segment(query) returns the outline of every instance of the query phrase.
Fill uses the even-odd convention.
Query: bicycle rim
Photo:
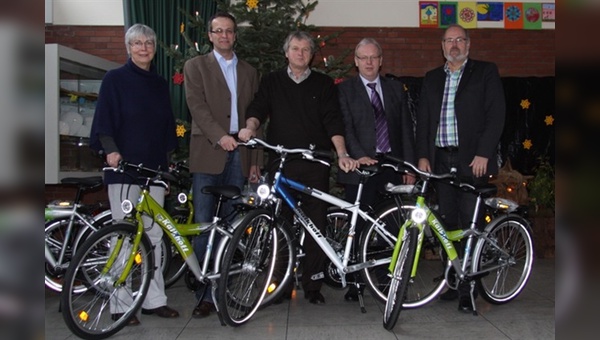
[[[508,217],[500,220],[491,227],[488,237],[491,241],[481,239],[482,244],[474,256],[474,272],[490,270],[488,274],[478,279],[480,290],[484,299],[493,304],[502,304],[510,301],[520,294],[529,279],[533,262],[533,246],[526,220]]]
[[[63,318],[69,329],[77,336],[88,339],[104,339],[114,334],[124,327],[140,307],[146,295],[153,272],[153,262],[152,247],[148,238],[144,235],[136,256],[134,264],[129,273],[124,285],[115,287],[114,283],[123,270],[123,265],[129,256],[130,247],[137,230],[135,226],[127,224],[116,224],[100,230],[92,235],[83,244],[70,265],[65,278],[65,285],[61,297],[61,305]],[[101,274],[118,238],[123,240],[123,246],[111,268],[106,274]],[[72,288],[77,281],[82,282],[88,286],[88,290],[80,294],[75,294]]]
[[[64,275],[66,271],[66,267],[71,260],[74,251],[71,242],[65,244],[66,238],[66,233],[70,220],[67,219],[49,221],[45,226],[45,242],[55,260],[57,260],[63,247],[66,247],[62,262],[64,269],[58,268],[59,269],[54,268],[45,260],[45,286],[52,290],[59,293],[63,290]],[[73,222],[73,229],[70,238],[73,239],[82,225],[78,219]],[[79,294],[87,289],[86,285],[79,284],[72,288]]]
[[[392,276],[387,300],[384,308],[383,319],[383,325],[385,329],[392,330],[396,324],[402,309],[402,304],[405,297],[406,288],[409,284],[412,269],[416,251],[416,244],[419,231],[417,228],[411,227],[406,229],[406,236],[403,240],[396,264]]]
[[[276,229],[269,214],[257,210],[249,213],[236,229],[227,248],[221,269],[221,275],[218,286],[219,296],[218,300],[219,310],[225,322],[231,326],[238,326],[248,321],[255,313],[260,306],[265,296],[268,286],[271,282],[276,260],[278,238]]]

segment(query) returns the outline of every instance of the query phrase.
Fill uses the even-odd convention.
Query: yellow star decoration
[[[552,115],[549,115],[545,117],[545,120],[544,120],[547,126],[553,125],[554,119]]]
[[[525,99],[521,100],[520,106],[524,109],[529,109],[531,103],[530,102],[528,99]]]
[[[253,9],[257,8],[258,4],[258,0],[247,0],[246,3],[246,4],[249,9]]]
[[[184,125],[177,125],[176,129],[176,133],[177,137],[184,137],[184,136],[187,131]]]
[[[532,145],[533,145],[531,140],[529,139],[524,139],[526,140],[522,143],[525,150],[526,148],[527,150],[531,149]]]

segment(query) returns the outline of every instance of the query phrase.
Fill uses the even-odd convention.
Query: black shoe
[[[136,316],[135,315],[128,321],[127,326],[135,326],[140,324],[140,322]],[[122,317],[123,315],[123,313],[117,313],[111,315],[111,319],[114,321],[116,321]]]
[[[448,301],[452,301],[457,299],[459,296],[459,294],[457,290],[453,289],[448,289],[447,291],[442,294],[440,294],[440,300]]]
[[[307,291],[305,294],[305,299],[308,299],[311,304],[325,304],[325,300],[323,296],[320,292],[321,291]]]
[[[142,314],[147,315],[153,315],[153,314],[163,318],[174,318],[179,317],[179,313],[175,310],[165,305],[157,308],[151,309],[146,309],[142,308]]]
[[[358,293],[360,293],[355,285],[350,285],[348,290],[346,294],[344,295],[344,299],[347,301],[359,301]]]
[[[469,297],[461,297],[459,300],[458,310],[465,313],[469,313],[473,311],[473,308],[471,300]]]
[[[210,315],[211,312],[216,310],[214,304],[207,301],[202,301],[198,303],[198,304],[194,309],[192,313],[192,317],[195,318],[204,318]]]

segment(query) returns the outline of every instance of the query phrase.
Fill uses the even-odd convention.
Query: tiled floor
[[[477,299],[478,316],[457,312],[457,302],[435,301],[421,308],[403,311],[392,333],[382,327],[382,306],[366,293],[365,298],[366,313],[362,314],[357,303],[343,300],[344,292],[326,287],[322,291],[327,304],[318,306],[309,304],[302,291],[296,292],[292,300],[261,310],[246,324],[236,328],[221,325],[216,314],[204,319],[191,319],[191,312],[194,306],[194,297],[181,280],[168,290],[169,305],[179,311],[181,315],[178,319],[162,319],[155,316],[140,316],[141,325],[125,328],[110,339],[246,339],[394,339],[420,339],[424,338],[447,339],[555,339],[555,265],[554,260],[536,259],[528,285],[518,298],[505,305],[491,305],[481,298]],[[77,339],[68,330],[58,310],[58,294],[46,291],[46,316],[45,323],[46,339]]]

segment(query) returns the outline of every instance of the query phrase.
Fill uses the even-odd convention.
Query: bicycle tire
[[[474,272],[485,271],[489,268],[493,269],[486,275],[476,279],[480,292],[485,300],[493,304],[504,304],[516,298],[522,291],[527,283],[530,276],[533,263],[533,244],[529,224],[524,218],[514,215],[506,215],[493,220],[485,229],[488,239],[480,238],[477,243],[474,251],[472,268]]]
[[[271,282],[276,260],[277,244],[278,236],[274,221],[269,211],[261,209],[250,211],[234,232],[221,264],[221,273],[218,286],[218,297],[217,301],[221,315],[226,324],[233,326],[239,326],[248,321],[256,312],[260,306],[266,294],[268,286]]]
[[[148,237],[144,234],[136,257],[136,261],[130,271],[126,280],[127,284],[115,287],[114,283],[116,278],[121,275],[121,265],[129,256],[130,245],[137,232],[137,227],[127,223],[117,223],[102,229],[90,236],[82,245],[79,251],[75,254],[65,276],[65,282],[63,291],[61,295],[61,308],[64,321],[73,334],[82,338],[95,340],[110,337],[127,325],[130,320],[141,306],[147,293],[153,273],[154,263],[152,246]],[[107,259],[117,238],[123,238],[123,244],[112,268],[108,273],[102,274]],[[78,281],[82,281],[89,286],[85,292],[78,294],[74,292],[72,288]]]
[[[297,243],[291,226],[287,220],[280,217],[276,217],[276,226],[278,238],[276,262],[271,281],[271,285],[267,288],[267,293],[262,301],[261,308],[268,306],[278,300],[281,296],[287,292],[292,284],[296,262]]]
[[[419,229],[411,226],[407,228],[397,259],[392,275],[387,300],[384,308],[383,319],[383,325],[385,329],[392,330],[396,324],[403,306],[403,301],[405,298],[405,293],[409,283],[416,252]]]

